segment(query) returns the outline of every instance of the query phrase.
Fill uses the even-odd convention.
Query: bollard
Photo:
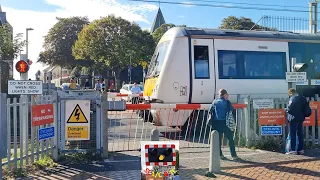
[[[213,174],[215,173],[219,173],[220,171],[220,152],[219,139],[219,135],[218,131],[214,130],[213,130],[210,135],[210,153],[209,166],[209,170],[205,175],[208,177],[217,177]]]
[[[153,129],[151,132],[151,141],[159,141],[159,130],[157,129]]]

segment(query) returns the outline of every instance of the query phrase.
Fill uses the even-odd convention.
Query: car
[[[60,87],[62,91],[67,92],[69,92],[70,89],[69,88],[70,83],[63,83]],[[73,90],[80,90],[80,85],[78,84],[76,84],[76,89]]]
[[[120,90],[120,93],[123,94],[132,94],[131,90],[134,85],[135,84],[124,84]],[[128,97],[121,97],[122,99],[128,102],[130,102],[132,98],[133,97],[126,96]],[[139,86],[141,90],[141,95],[143,92],[143,86],[139,84],[136,85]],[[140,95],[140,101],[144,100],[143,99],[142,95],[141,97]]]

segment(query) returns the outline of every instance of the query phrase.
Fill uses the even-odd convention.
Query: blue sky
[[[142,3],[123,0],[33,0],[21,0],[0,0],[3,11],[7,12],[7,18],[12,25],[15,33],[24,32],[26,27],[33,27],[35,30],[29,34],[30,39],[29,54],[30,59],[36,60],[39,53],[42,49],[43,36],[47,33],[51,26],[56,22],[55,17],[82,16],[87,16],[92,20],[113,13],[131,21],[136,21],[144,29],[150,28],[155,17],[159,3]],[[239,17],[243,16],[251,18],[255,21],[258,21],[262,15],[283,16],[308,18],[308,12],[292,12],[257,10],[252,10],[229,8],[206,7],[165,4],[161,2],[160,6],[167,23],[184,24],[188,26],[197,27],[217,28],[220,24],[222,19],[231,15]],[[290,9],[308,11],[308,4],[309,0],[271,0],[267,1],[263,0],[165,0],[168,2],[176,2],[205,4],[229,6],[257,7],[262,8]],[[37,63],[31,67],[31,73],[30,78],[34,79],[34,73],[39,69],[43,69],[44,66]],[[258,5],[254,6],[237,4],[234,3],[266,4],[271,5],[279,5],[278,7],[274,7]],[[284,7],[286,6],[299,6],[297,7]],[[306,21],[305,26],[308,26]]]

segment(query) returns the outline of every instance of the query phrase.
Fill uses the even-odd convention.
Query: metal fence
[[[255,98],[248,97],[244,99],[245,103],[248,104],[246,113],[245,114],[245,118],[249,120],[246,121],[247,129],[248,129],[247,140],[249,143],[254,143],[266,137],[261,135],[261,126],[273,126],[275,125],[282,126],[283,132],[280,136],[272,136],[278,138],[284,142],[289,133],[288,124],[286,120],[286,114],[282,113],[276,118],[274,118],[275,124],[269,123],[263,124],[261,116],[259,120],[259,111],[262,111],[264,108],[259,109],[254,107],[253,102]],[[306,98],[309,102],[312,109],[312,115],[304,120],[304,140],[306,145],[314,145],[319,144],[320,140],[319,122],[320,112],[319,107],[320,100],[318,95],[311,98]],[[287,106],[289,99],[287,98],[270,98],[274,103],[273,109],[269,108],[263,111],[276,111],[280,112],[284,110]],[[242,135],[246,136],[245,134]],[[271,119],[273,118],[268,118]]]
[[[158,129],[160,133],[160,140],[165,141],[179,141],[179,148],[190,148],[209,147],[211,127],[210,124],[207,124],[209,104],[158,104],[154,105],[148,104],[133,104],[127,103],[126,107],[126,111],[108,111],[108,148],[109,152],[126,151],[138,150],[140,146],[140,141],[151,140],[151,131],[154,129]],[[243,111],[246,104],[234,104],[235,110],[234,115],[236,122],[239,122],[244,117]],[[237,124],[238,130],[234,135],[235,138],[240,139],[238,136],[242,134],[241,129],[241,123]],[[115,100],[115,96],[117,96],[119,101],[127,98],[122,98],[125,96],[133,96],[131,95],[118,95],[113,94],[109,96]],[[224,142],[226,143],[226,138],[223,137]]]
[[[309,24],[309,20],[308,18],[298,17],[293,17],[275,16],[266,15],[262,16],[258,23],[258,25],[260,25],[262,29],[267,30],[273,28],[279,31],[287,31],[297,33],[310,33]],[[317,23],[320,24],[320,21]]]
[[[1,104],[0,108],[1,118],[0,116],[1,122],[0,130],[1,136],[1,149],[2,167],[4,167],[11,171],[39,160],[40,157],[44,157],[46,155],[57,157],[57,148],[56,146],[57,142],[54,137],[46,139],[39,139],[38,132],[39,134],[39,129],[51,127],[56,127],[57,120],[55,117],[53,123],[43,125],[33,126],[31,116],[31,107],[35,105],[45,104],[49,104],[53,105],[53,109],[56,118],[57,108],[56,99],[54,96],[35,96],[31,97],[25,96],[11,98],[7,98],[7,94],[1,94],[0,99]]]

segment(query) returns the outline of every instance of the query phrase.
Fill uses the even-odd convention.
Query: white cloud
[[[91,21],[110,14],[114,14],[130,21],[150,23],[146,18],[146,13],[157,10],[157,6],[148,4],[121,4],[114,0],[46,0],[47,3],[59,7],[53,12],[49,12],[25,10],[19,10],[9,7],[2,7],[2,11],[7,12],[7,18],[10,24],[13,26],[14,34],[19,33],[25,33],[27,27],[31,27],[35,30],[29,32],[29,58],[34,62],[37,60],[39,54],[42,49],[43,38],[48,32],[51,27],[57,22],[56,17],[85,16],[87,16]],[[34,78],[35,71],[44,69],[44,65],[37,63],[33,63],[29,72],[29,78],[35,79]],[[18,79],[19,74],[14,70],[14,77]],[[25,51],[21,52],[25,54]]]
[[[181,3],[182,5],[181,6],[187,7],[191,7],[195,6],[193,2],[183,2]]]

